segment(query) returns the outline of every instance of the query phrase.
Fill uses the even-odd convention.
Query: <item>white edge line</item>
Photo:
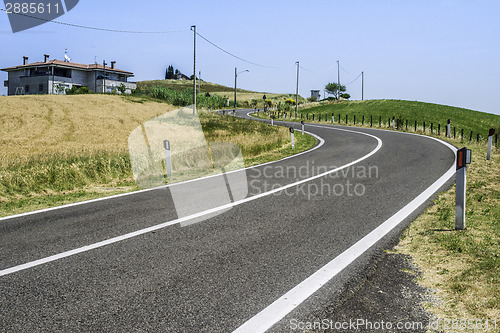
[[[380,225],[349,248],[293,288],[235,330],[233,333],[252,333],[265,332],[282,319],[339,273],[397,226],[415,210],[423,204],[451,178],[455,175],[456,153],[455,160],[451,167],[437,180],[430,186],[409,203]],[[457,149],[448,143],[432,137],[428,137],[445,145],[455,153]]]
[[[377,137],[371,134],[336,128],[334,130],[349,132],[365,135],[376,139],[378,143],[376,148],[366,155],[345,165],[317,175],[298,181],[294,183],[285,185],[279,188],[265,192],[231,203],[217,207],[194,214],[173,220],[160,224],[115,237],[99,242],[37,260],[5,269],[0,271],[0,277],[6,275],[47,263],[101,247],[147,233],[170,226],[223,210],[273,194],[315,179],[317,179],[351,166],[375,154],[382,146],[382,141]]]
[[[221,176],[223,173],[197,178],[176,183],[168,184],[156,187],[145,189],[124,193],[103,197],[59,206],[46,208],[38,210],[2,217],[0,217],[0,222],[11,219],[33,215],[72,207],[112,199],[161,189],[181,185],[192,182],[203,180],[214,177]],[[316,138],[319,142],[319,144],[303,152],[283,158],[278,160],[256,165],[225,172],[225,174],[229,174],[263,166],[276,163],[308,153],[320,148],[325,143],[324,139],[317,135],[306,131],[304,132]]]

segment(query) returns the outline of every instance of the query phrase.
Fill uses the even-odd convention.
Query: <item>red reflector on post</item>
[[[458,152],[457,161],[457,170],[463,167],[463,150],[459,150]]]

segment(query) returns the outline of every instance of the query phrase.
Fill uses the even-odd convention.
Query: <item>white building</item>
[[[131,93],[131,90],[136,89],[136,83],[132,82],[128,82],[128,78],[133,77],[134,73],[115,68],[116,61],[111,61],[111,67],[97,64],[92,64],[88,65],[58,60],[49,60],[49,55],[45,54],[43,62],[28,63],[28,57],[23,57],[23,63],[24,64],[0,69],[8,73],[8,80],[4,82],[4,86],[8,88],[8,95],[31,94],[65,94],[65,89],[70,89],[74,86],[79,87],[87,86],[91,91],[98,93],[110,93],[117,90],[121,85],[125,86],[125,93]]]

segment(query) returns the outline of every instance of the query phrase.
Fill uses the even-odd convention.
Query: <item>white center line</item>
[[[287,189],[328,175],[356,164],[368,158],[376,153],[382,146],[382,141],[377,137],[373,135],[361,132],[351,130],[335,128],[330,128],[333,130],[355,133],[371,137],[377,140],[377,144],[376,148],[364,156],[356,160],[342,166],[320,174],[265,192],[234,202],[197,213],[150,227],[129,233],[92,244],[33,261],[23,264],[11,267],[0,271],[0,277],[6,275],[54,261],[98,248],[144,234],[160,229],[187,221],[213,213],[231,208]]]

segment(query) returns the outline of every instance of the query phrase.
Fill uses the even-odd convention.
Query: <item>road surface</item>
[[[290,331],[288,323],[292,318],[302,318],[331,302],[356,274],[360,274],[374,255],[397,238],[402,229],[421,211],[429,196],[453,181],[454,153],[453,148],[428,137],[372,129],[306,124],[306,130],[325,140],[320,147],[303,154],[262,166],[239,171],[248,181],[246,199],[229,204],[227,210],[209,218],[203,217],[199,223],[190,223],[190,217],[179,222],[172,198],[170,187],[166,187],[0,220],[0,327],[2,332],[61,332],[94,331],[175,332]],[[196,185],[206,190],[200,198],[211,192],[210,179],[200,179]]]

